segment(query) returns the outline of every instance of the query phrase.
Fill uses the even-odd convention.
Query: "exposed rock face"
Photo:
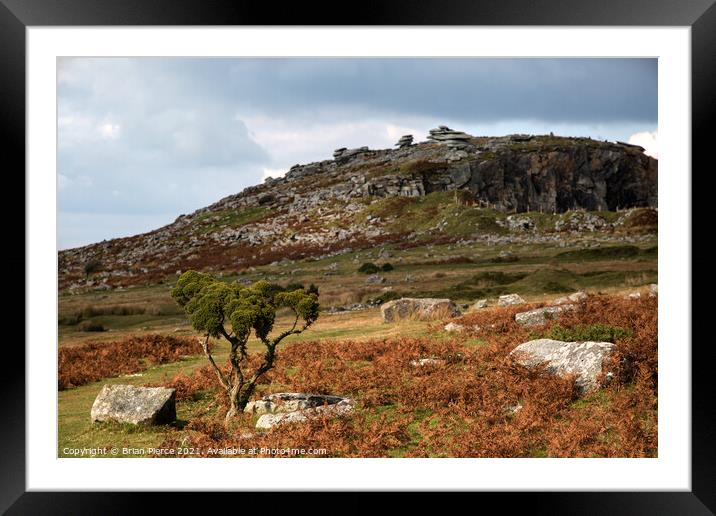
[[[586,393],[599,388],[598,377],[602,370],[603,361],[612,351],[614,344],[607,342],[565,342],[548,339],[539,339],[524,343],[516,347],[511,353],[517,362],[526,367],[534,367],[541,364],[545,364],[547,370],[560,376],[569,375],[575,375],[577,385],[581,393]]]
[[[176,419],[175,389],[161,388],[136,387],[131,385],[104,385],[94,402],[91,411],[92,422],[101,421],[108,421],[138,425],[153,425],[173,423]]]
[[[403,298],[385,303],[380,307],[384,322],[394,322],[411,318],[415,318],[421,320],[429,320],[444,317],[454,317],[461,314],[460,310],[456,304],[449,299],[423,298]]]
[[[499,296],[498,301],[498,306],[504,307],[505,306],[510,306],[524,304],[525,300],[517,294],[508,294]]]
[[[276,393],[265,396],[262,399],[248,403],[243,412],[261,415],[293,412],[310,408],[336,404],[347,399],[339,396],[288,392],[286,393]]]
[[[345,416],[353,412],[355,408],[355,402],[349,398],[331,397],[330,398],[339,398],[339,401],[329,404],[292,411],[276,413],[266,413],[260,416],[255,425],[256,429],[265,430],[271,429],[275,426],[291,423],[301,423],[313,418],[330,416],[333,417]]]
[[[330,222],[351,219],[376,198],[424,196],[436,192],[462,190],[471,204],[510,213],[506,228],[520,234],[532,234],[538,229],[524,211],[559,213],[574,209],[607,210],[657,206],[657,162],[636,147],[581,138],[563,138],[548,136],[511,135],[499,137],[474,137],[442,126],[431,133],[431,141],[391,149],[371,150],[366,147],[337,149],[332,159],[292,167],[283,177],[275,178],[226,197],[205,208],[178,217],[173,223],[148,233],[59,252],[59,288],[107,289],[142,282],[163,280],[177,270],[204,269],[208,264],[228,269],[270,263],[284,256],[292,259],[366,248],[385,242],[389,235],[384,232],[385,221],[373,219],[339,228],[331,227]],[[560,222],[557,231],[600,231],[613,223],[589,213],[579,212]],[[87,281],[82,266],[95,259],[106,265]]]
[[[525,312],[515,314],[515,321],[523,326],[529,327],[543,325],[549,320],[556,318],[561,313],[566,310],[573,310],[577,307],[572,304],[564,304],[557,306],[553,306],[540,308]]]

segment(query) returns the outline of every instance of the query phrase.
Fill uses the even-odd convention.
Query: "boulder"
[[[421,358],[419,359],[410,360],[409,365],[413,367],[438,366],[443,365],[447,362],[443,359],[431,358]]]
[[[340,398],[342,401],[328,405],[319,406],[295,411],[280,413],[267,413],[260,416],[255,425],[256,429],[267,430],[279,425],[291,423],[298,423],[307,421],[312,418],[328,416],[334,417],[343,416],[353,412],[356,403],[353,400],[346,398]]]
[[[499,296],[498,301],[498,306],[504,307],[505,306],[510,306],[524,304],[526,301],[517,294],[509,294],[507,295],[503,295]]]
[[[370,275],[365,281],[366,284],[382,284],[386,282],[385,278],[379,275]]]
[[[381,305],[380,309],[384,322],[395,322],[401,320],[412,318],[416,318],[420,320],[428,320],[446,317],[453,317],[461,315],[460,310],[456,304],[449,299],[427,298],[401,298],[401,299],[390,301]]]
[[[111,421],[121,423],[128,423],[136,425],[155,425],[173,423],[176,419],[176,390],[160,387],[137,387],[130,385],[104,385],[95,400],[91,409],[91,422],[104,421]]]
[[[654,297],[658,295],[658,285],[656,284],[650,284],[649,287],[649,291],[648,293],[649,297]]]
[[[572,303],[578,303],[583,301],[588,298],[588,294],[583,291],[578,291],[568,296],[557,298],[553,303],[553,305],[560,305]]]
[[[457,332],[461,332],[465,330],[464,326],[453,322],[449,322],[451,323],[446,324],[444,328],[445,331],[450,333]]]
[[[346,399],[342,397],[327,395],[286,392],[284,393],[276,393],[265,396],[262,399],[248,403],[244,410],[247,413],[254,413],[259,415],[266,414],[286,413],[291,412],[328,405],[336,404]]]
[[[510,353],[517,362],[526,367],[532,368],[544,364],[549,372],[560,376],[575,375],[577,386],[582,394],[595,390],[599,387],[598,377],[602,370],[603,362],[613,349],[614,344],[609,342],[566,342],[549,339],[537,339],[519,345]]]
[[[515,314],[515,321],[519,324],[527,327],[543,325],[549,320],[553,319],[566,310],[574,310],[577,306],[573,304],[562,304],[564,305],[545,307]]]
[[[485,308],[487,305],[487,299],[481,299],[477,301],[472,305],[472,308],[476,310]]]

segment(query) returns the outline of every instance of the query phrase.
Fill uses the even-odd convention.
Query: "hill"
[[[171,224],[144,234],[62,251],[58,254],[60,290],[105,289],[166,281],[189,268],[231,273],[266,264],[332,256],[388,245],[408,248],[429,245],[456,245],[479,241],[495,244],[554,242],[558,234],[601,232],[619,241],[640,228],[655,231],[657,194],[657,161],[633,145],[580,138],[516,135],[501,137],[474,137],[442,128],[431,131],[433,141],[404,145],[397,149],[338,149],[333,159],[292,167],[283,178],[270,179],[188,215],[181,215]],[[99,270],[88,279],[84,268],[94,261]]]

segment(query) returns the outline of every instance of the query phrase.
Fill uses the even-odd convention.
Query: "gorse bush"
[[[385,263],[379,268],[384,272],[388,272],[394,270],[394,266],[393,265],[389,263]]]
[[[380,271],[380,268],[375,264],[371,262],[367,262],[363,264],[358,268],[358,272],[366,274],[374,274]]]

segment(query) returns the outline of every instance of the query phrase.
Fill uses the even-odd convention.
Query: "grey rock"
[[[560,376],[571,375],[576,376],[576,383],[581,393],[591,392],[600,386],[597,379],[602,370],[602,365],[604,361],[614,348],[614,344],[607,342],[565,342],[549,339],[537,339],[519,345],[511,352],[511,356],[520,364],[529,368],[544,364],[549,372]]]
[[[487,299],[481,299],[477,301],[472,305],[472,308],[476,310],[485,308],[487,305]]]
[[[176,419],[176,394],[175,389],[159,387],[137,387],[130,385],[104,385],[93,403],[91,410],[91,422],[108,421],[138,425],[153,425],[173,423]]]
[[[394,322],[411,318],[423,320],[429,320],[444,317],[454,317],[461,314],[460,310],[456,304],[449,299],[427,298],[403,298],[385,303],[380,307],[384,322]]]
[[[511,306],[523,304],[526,301],[517,294],[508,294],[499,296],[498,301],[498,306],[504,307],[507,306]]]
[[[465,327],[462,325],[452,322],[450,322],[444,326],[444,331],[451,333],[459,333],[464,331]]]
[[[384,277],[377,275],[370,275],[365,281],[366,284],[382,284],[386,282],[386,280]]]
[[[658,295],[658,285],[656,284],[650,284],[649,287],[649,294],[648,292],[649,297],[654,297]]]
[[[443,359],[429,358],[422,358],[418,359],[410,360],[409,365],[416,368],[430,366],[439,366],[443,365],[447,362]]]
[[[515,314],[515,321],[522,326],[529,327],[543,325],[549,320],[556,318],[560,313],[566,310],[574,310],[577,305],[569,304],[561,304],[563,305],[545,307]]]
[[[281,413],[267,413],[260,416],[256,423],[255,428],[261,430],[267,430],[279,425],[305,422],[312,418],[325,417],[336,417],[348,415],[354,411],[355,407],[355,402],[348,398],[340,398],[341,401],[328,405],[318,406],[301,410]]]
[[[287,413],[326,405],[330,405],[338,403],[346,399],[342,397],[338,396],[289,392],[283,393],[276,393],[265,396],[259,400],[248,403],[244,410],[247,413],[252,413],[260,415],[265,414]]]

